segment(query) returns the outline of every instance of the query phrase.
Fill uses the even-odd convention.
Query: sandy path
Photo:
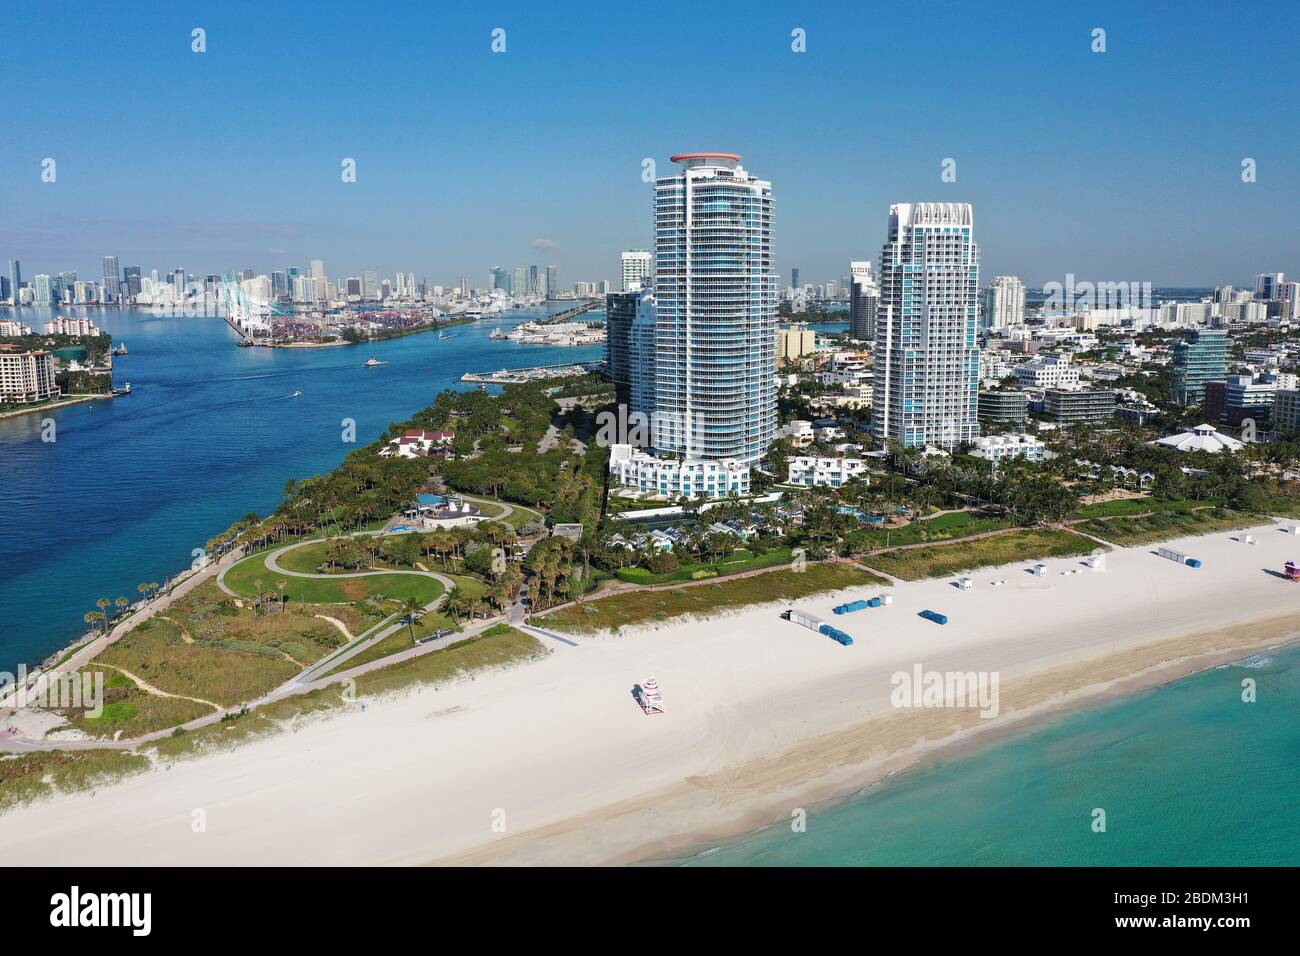
[[[217,711],[223,710],[222,705],[203,699],[167,692],[151,684],[132,672],[120,666],[99,662],[95,666],[108,668],[118,671],[130,679],[141,689],[154,696],[182,699],[208,706]]]

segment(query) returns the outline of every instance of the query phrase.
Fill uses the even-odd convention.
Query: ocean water
[[[990,865],[1187,866],[1297,865],[1300,859],[1300,649],[1288,649],[1207,671],[1114,703],[1066,716],[1026,735],[901,774],[866,793],[808,816],[806,832],[795,834],[786,823],[678,863],[708,866]],[[1257,702],[1242,703],[1242,679],[1255,679]],[[1105,833],[1092,832],[1096,808],[1105,810]]]
[[[406,419],[447,387],[469,388],[458,381],[462,373],[602,358],[603,346],[576,347],[532,346],[488,338],[494,327],[507,329],[547,310],[518,310],[449,329],[445,340],[430,332],[367,345],[311,350],[237,348],[235,335],[221,318],[164,318],[143,310],[64,310],[62,315],[86,314],[129,348],[129,355],[116,358],[115,381],[132,383],[133,394],[0,421],[0,671],[38,662],[85,631],[83,616],[100,597],[137,599],[137,583],[163,579],[189,566],[193,550],[251,511],[266,515],[280,502],[286,481],[329,471],[350,451],[376,438],[391,422]],[[25,308],[19,317],[35,327],[52,317],[50,310]],[[343,442],[343,418],[356,420],[356,445]],[[54,419],[56,442],[42,442],[42,420]],[[390,363],[380,368],[361,367],[370,355]]]

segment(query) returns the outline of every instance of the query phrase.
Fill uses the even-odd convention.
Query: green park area
[[[615,631],[622,627],[659,623],[684,615],[704,616],[757,603],[803,598],[813,594],[853,587],[886,584],[884,579],[846,561],[811,565],[803,571],[781,570],[676,589],[626,592],[566,606],[536,619],[541,627],[584,634]]]
[[[1094,519],[1077,526],[1080,530],[1118,545],[1141,545],[1184,536],[1198,535],[1259,525],[1263,519],[1259,516],[1216,507],[1201,507],[1196,510],[1166,511],[1139,517],[1118,517],[1107,520]]]
[[[437,580],[421,574],[407,573],[375,574],[353,577],[301,578],[271,570],[265,565],[266,553],[259,553],[237,563],[226,574],[224,581],[231,590],[243,596],[255,599],[259,593],[277,598],[281,594],[291,603],[342,604],[365,600],[386,598],[401,602],[410,598],[427,605],[442,593],[443,587]],[[316,555],[310,553],[305,560],[297,558],[296,549],[286,553],[285,557],[293,556],[294,569],[287,562],[283,566],[292,570],[315,559]],[[326,547],[325,541],[304,546],[303,550]],[[316,573],[313,565],[310,570],[302,573]],[[281,581],[285,583],[284,589],[278,588]]]
[[[1090,554],[1100,547],[1098,543],[1083,536],[1059,529],[1013,531],[977,540],[898,550],[872,556],[864,561],[872,567],[903,580],[916,580],[977,568],[1052,557],[1065,557]]]

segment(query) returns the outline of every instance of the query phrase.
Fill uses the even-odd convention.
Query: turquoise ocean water
[[[1207,671],[1117,702],[1066,716],[1026,735],[899,775],[867,793],[808,816],[806,833],[794,834],[786,823],[682,862],[688,865],[932,865],[1229,866],[1300,865],[1300,649],[1290,649]],[[1241,702],[1243,677],[1257,681],[1257,703]],[[1106,833],[1092,832],[1094,808],[1105,810]]]
[[[83,616],[99,597],[137,599],[137,583],[163,579],[189,566],[192,551],[250,511],[266,515],[280,502],[286,479],[317,475],[335,466],[347,452],[378,437],[389,423],[406,419],[447,387],[468,387],[457,380],[465,372],[603,358],[603,345],[574,348],[523,345],[488,338],[494,327],[509,328],[546,310],[518,310],[448,329],[445,340],[427,332],[375,344],[313,350],[237,348],[235,335],[220,318],[162,318],[143,310],[64,309],[63,315],[87,315],[130,349],[115,361],[116,382],[131,382],[133,394],[0,421],[0,671],[14,671],[20,662],[34,664],[84,632]],[[23,308],[17,317],[36,327],[53,316],[49,309]],[[341,420],[355,419],[357,444],[343,443]],[[41,441],[42,419],[54,419],[56,442]],[[361,367],[370,354],[390,364],[377,368]]]

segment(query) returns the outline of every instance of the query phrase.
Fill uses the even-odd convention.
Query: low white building
[[[799,456],[789,459],[789,483],[809,487],[841,487],[856,476],[866,473],[866,463],[864,459],[839,457],[831,458],[821,458],[809,456]]]
[[[806,447],[814,441],[814,430],[812,422],[805,420],[792,420],[783,430],[784,434],[789,437],[796,447]]]
[[[1043,355],[1015,368],[1015,373],[1023,387],[1046,388],[1059,388],[1077,386],[1080,380],[1079,369],[1072,364],[1068,353],[1058,355]]]
[[[449,446],[455,438],[454,432],[446,431],[431,432],[418,429],[412,429],[405,432],[402,436],[390,440],[386,446],[379,451],[380,457],[404,457],[408,458],[425,457],[435,448]]]
[[[1045,443],[1029,435],[1017,434],[981,436],[975,440],[975,446],[971,453],[973,456],[992,461],[997,461],[1009,458],[1023,458],[1028,461],[1039,462],[1044,460],[1046,451]]]
[[[1160,439],[1151,444],[1175,449],[1181,452],[1202,451],[1213,453],[1224,451],[1233,452],[1241,449],[1245,445],[1242,441],[1218,432],[1214,425],[1202,424],[1186,432]]]
[[[658,496],[671,500],[679,498],[721,498],[733,495],[748,496],[750,487],[750,467],[737,459],[711,460],[686,460],[662,459],[626,444],[610,445],[609,471],[612,483],[648,496]]]

